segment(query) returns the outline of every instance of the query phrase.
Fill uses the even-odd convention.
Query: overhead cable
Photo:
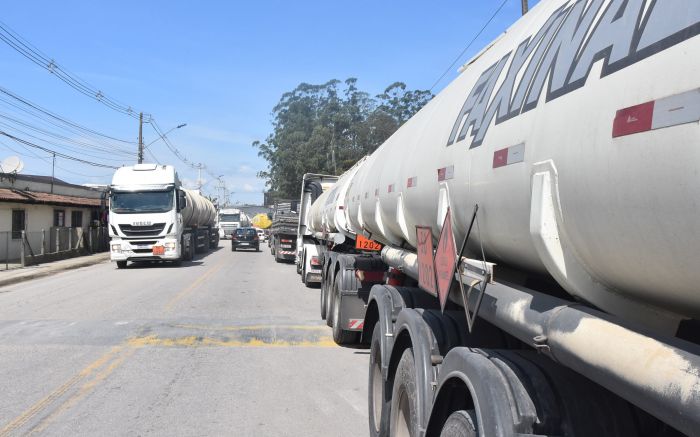
[[[72,156],[47,148],[25,140],[12,135],[4,131],[0,130],[0,135],[7,137],[18,143],[38,149],[39,149],[44,151],[66,159],[97,167],[116,169],[120,167],[118,167],[109,165],[85,160]]]
[[[100,90],[94,87],[82,79],[69,72],[54,60],[50,58],[10,28],[4,23],[0,22],[0,40],[4,42],[19,53],[31,61],[54,75],[73,89],[101,103],[111,109],[133,118],[139,118],[139,111],[108,96]]]
[[[433,84],[428,91],[432,91],[444,77],[451,71],[454,66],[462,57],[497,15],[509,0],[503,0],[499,7],[496,10],[462,51],[454,60],[438,79]]]

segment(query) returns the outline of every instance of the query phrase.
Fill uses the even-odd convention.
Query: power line
[[[115,153],[125,155],[129,157],[135,156],[134,152],[129,152],[102,147],[97,146],[80,140],[70,138],[60,134],[48,131],[39,127],[30,124],[0,112],[0,118],[7,120],[13,123],[27,128],[33,131],[61,141],[65,141],[73,144],[79,147],[96,151],[96,152],[108,154],[113,157]],[[21,130],[9,125],[1,123],[16,130],[22,132]],[[44,139],[41,140],[51,142]]]
[[[25,39],[11,29],[4,23],[0,22],[0,39],[16,51],[31,61],[54,75],[59,79],[75,90],[101,103],[111,109],[133,118],[138,118],[139,111],[108,96],[100,90],[94,87],[82,79],[69,72],[30,43]]]
[[[454,66],[462,57],[481,34],[502,9],[509,0],[503,0],[501,4],[477,33],[468,44],[443,73],[428,90],[432,92],[435,87],[448,73]]]
[[[60,144],[54,143],[43,138],[33,135],[32,134],[0,121],[0,127],[8,128],[14,131],[32,139],[40,141],[61,149],[65,149],[70,152],[77,153],[88,157],[123,163],[125,159],[108,158],[87,153],[85,151],[68,146]]]
[[[40,113],[55,120],[89,134],[93,135],[118,142],[133,145],[137,142],[122,139],[114,137],[81,125],[57,114],[34,103],[0,86],[0,93],[7,96]],[[16,107],[16,105],[11,105]]]
[[[116,169],[120,167],[118,167],[109,165],[85,160],[78,158],[53,150],[33,143],[22,139],[0,130],[0,135],[7,137],[18,143],[38,149],[42,150],[48,153],[51,153],[62,158],[97,167]]]

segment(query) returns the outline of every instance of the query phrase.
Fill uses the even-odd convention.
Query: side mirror
[[[184,191],[178,191],[178,211],[181,211],[187,207],[187,201],[186,196]]]

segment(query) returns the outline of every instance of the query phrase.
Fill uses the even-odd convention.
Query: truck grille
[[[123,224],[119,226],[120,230],[128,237],[151,237],[158,236],[163,230],[165,226],[165,223],[157,223],[147,226],[135,226]]]

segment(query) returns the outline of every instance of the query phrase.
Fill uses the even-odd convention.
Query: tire
[[[391,398],[388,397],[389,392],[387,384],[384,380],[381,371],[381,329],[378,321],[374,327],[371,342],[369,364],[368,401],[369,423],[369,435],[372,437],[389,437],[389,423],[391,404]]]
[[[185,261],[189,261],[193,260],[194,256],[194,242],[192,238],[192,234],[186,234],[186,236],[183,236],[183,242],[182,246],[183,248],[182,259]],[[190,242],[189,247],[185,250],[186,245],[184,243],[186,239]]]
[[[440,433],[440,437],[476,437],[478,434],[476,423],[477,423],[474,410],[458,410],[451,414],[446,421]]]
[[[326,306],[326,322],[327,326],[332,327],[333,325],[333,311],[332,313],[334,295],[332,294],[334,280],[334,276],[331,276],[327,282],[325,294],[327,295],[325,300]]]
[[[127,267],[127,261],[116,261],[117,270],[118,269],[123,269]]]
[[[255,250],[256,252],[260,252],[260,247],[258,246],[260,245],[256,246]]]
[[[325,279],[325,275],[323,275],[321,283],[320,298],[320,312],[322,321],[327,319],[327,301],[326,303],[327,297],[327,280]]]
[[[407,348],[402,355],[397,368],[393,385],[390,416],[390,431],[392,436],[397,437],[417,437],[417,404],[415,363],[413,355],[412,348]]]
[[[332,309],[333,313],[332,322],[333,323],[332,328],[333,339],[336,344],[343,345],[355,344],[359,342],[361,332],[343,330],[341,327],[344,317],[341,313],[341,298],[337,278],[333,285],[333,296]]]

